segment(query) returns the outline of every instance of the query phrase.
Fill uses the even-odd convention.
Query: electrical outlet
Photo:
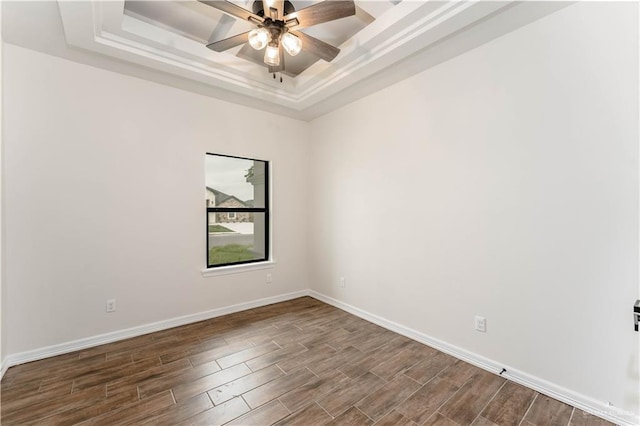
[[[486,319],[483,317],[479,316],[475,316],[475,330],[479,331],[480,332],[486,332]]]
[[[272,283],[272,276],[269,272],[267,275],[266,273],[266,283],[268,284]]]
[[[116,310],[116,299],[108,299],[106,302],[106,312],[108,313],[115,312]]]
[[[340,285],[341,288],[345,288],[346,286],[346,282],[344,277],[340,277],[339,281]]]

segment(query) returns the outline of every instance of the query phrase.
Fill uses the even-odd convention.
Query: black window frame
[[[206,228],[206,261],[207,269],[213,269],[223,267],[265,262],[270,261],[270,162],[266,160],[206,152],[207,155],[262,162],[265,168],[264,173],[265,184],[264,187],[264,207],[247,207],[243,208],[225,207],[206,207],[206,218],[205,222]],[[264,258],[212,265],[209,264],[209,252],[210,248],[209,241],[209,213],[263,213],[265,225],[264,234]],[[255,226],[254,228],[254,236],[255,234]]]

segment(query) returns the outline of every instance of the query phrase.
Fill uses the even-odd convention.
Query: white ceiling
[[[310,120],[331,110],[450,58],[568,5],[564,2],[365,0],[356,0],[357,15],[302,30],[308,34],[338,47],[342,51],[330,64],[309,54],[300,54],[298,59],[287,58],[288,73],[281,83],[270,75],[258,57],[246,59],[252,49],[242,46],[219,53],[204,47],[207,43],[235,35],[253,28],[252,24],[239,21],[211,7],[193,0],[171,1],[86,1],[2,2],[2,25],[4,41],[58,56],[242,104],[301,119]],[[291,0],[297,10],[319,2]],[[250,10],[254,0],[234,0],[235,4]]]

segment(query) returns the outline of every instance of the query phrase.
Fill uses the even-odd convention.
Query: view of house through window
[[[206,158],[206,199],[207,221],[207,267],[212,267],[261,261],[267,260],[269,256],[268,250],[269,240],[268,162],[259,160],[212,154],[207,153]]]

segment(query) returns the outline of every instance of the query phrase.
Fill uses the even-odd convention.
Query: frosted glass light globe
[[[281,41],[284,48],[291,56],[296,56],[301,51],[302,43],[300,39],[292,34],[286,33],[282,35]]]
[[[278,45],[274,43],[270,43],[265,50],[264,63],[270,66],[278,66],[280,63],[280,58]]]
[[[263,49],[267,44],[269,40],[269,32],[264,28],[258,28],[250,31],[248,35],[248,39],[249,43],[254,49],[259,50]]]

